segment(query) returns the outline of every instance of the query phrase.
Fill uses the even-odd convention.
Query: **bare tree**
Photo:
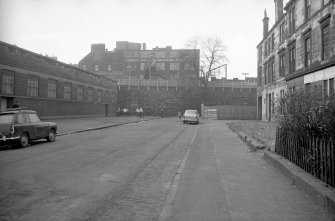
[[[205,39],[198,37],[193,37],[186,43],[186,47],[194,49],[200,48],[200,67],[198,68],[194,64],[195,71],[197,71],[199,75],[200,85],[203,90],[203,103],[206,99],[207,89],[209,81],[212,77],[216,77],[219,69],[226,66],[226,61],[229,61],[225,55],[226,47],[219,38],[215,37],[209,37]]]

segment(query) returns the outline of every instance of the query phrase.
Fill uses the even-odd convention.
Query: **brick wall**
[[[15,100],[19,102],[20,106],[27,106],[39,112],[40,116],[60,116],[105,115],[115,115],[117,110],[116,101],[111,97],[116,97],[117,90],[115,82],[109,79],[103,78],[93,73],[87,72],[74,67],[31,52],[15,46],[0,42],[0,83],[2,87],[2,77],[10,72],[14,75],[14,94],[2,94],[2,90],[0,90],[0,100],[2,105],[5,103],[8,109]],[[38,93],[37,97],[28,97],[28,80],[29,76],[33,76],[38,79]],[[56,81],[56,98],[48,98],[48,80]],[[64,84],[71,84],[71,99],[67,100],[64,99]],[[83,100],[78,102],[77,98],[77,87],[83,88]],[[93,95],[94,99],[92,102],[88,102],[88,88],[92,88],[94,93]],[[102,102],[97,101],[97,90],[102,91]],[[108,105],[108,114],[104,111]],[[6,107],[1,107],[2,110]]]
[[[187,109],[196,109],[201,112],[202,93],[200,88],[196,87],[173,87],[149,87],[135,87],[121,86],[118,95],[118,107],[123,108],[128,108],[134,114],[137,107],[140,106],[144,109],[146,115],[153,115],[160,116],[161,107],[164,106],[166,116],[176,116],[178,112],[183,112]],[[206,105],[212,106],[219,105],[245,105],[256,106],[256,89],[240,88],[221,88],[207,88]]]

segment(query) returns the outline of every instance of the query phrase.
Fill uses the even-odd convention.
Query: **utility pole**
[[[246,76],[250,74],[248,73],[240,73],[245,76],[245,80],[246,80]]]

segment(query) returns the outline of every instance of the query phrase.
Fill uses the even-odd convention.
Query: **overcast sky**
[[[228,78],[245,78],[241,73],[248,73],[253,77],[257,77],[257,54],[256,47],[262,38],[262,22],[265,7],[270,18],[270,28],[274,22],[274,0],[268,0],[93,0],[0,0],[0,40],[40,54],[58,57],[58,61],[77,64],[81,58],[88,54],[92,43],[105,43],[108,50],[114,50],[116,41],[127,41],[141,43],[147,43],[147,49],[151,49],[156,46],[163,47],[170,45],[175,49],[184,48],[187,40],[195,36],[218,36],[228,48],[226,54],[229,59],[228,66]]]

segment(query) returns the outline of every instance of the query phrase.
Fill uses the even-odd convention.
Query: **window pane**
[[[30,122],[34,123],[39,122],[40,122],[40,121],[39,117],[35,114],[28,114],[28,115]]]

